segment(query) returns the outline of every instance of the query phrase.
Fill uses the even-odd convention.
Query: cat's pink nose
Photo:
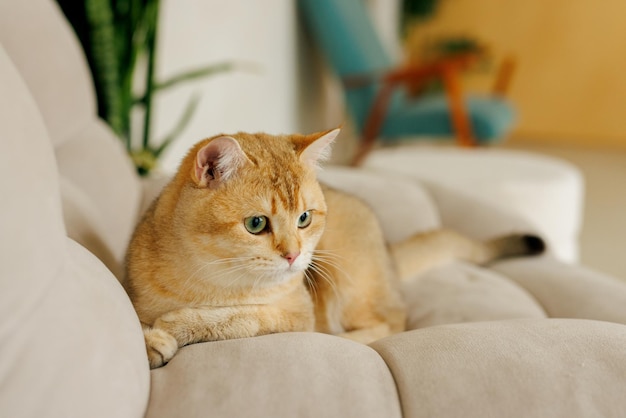
[[[299,250],[298,252],[292,252],[284,254],[283,253],[283,258],[284,258],[288,261],[289,265],[292,265],[300,254]]]

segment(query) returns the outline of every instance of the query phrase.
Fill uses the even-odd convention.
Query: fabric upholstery
[[[409,96],[408,92],[401,90],[394,97],[390,106],[389,115],[382,128],[382,135],[387,141],[414,136],[417,131],[422,136],[440,136],[444,131],[453,136],[448,100],[445,95],[433,94],[415,98]],[[506,100],[491,96],[469,95],[465,99],[465,104],[474,136],[482,143],[499,142],[508,133],[516,118],[515,112],[511,104]]]
[[[455,262],[431,270],[421,275],[413,281],[403,285],[402,292],[407,304],[408,310],[407,329],[416,329],[438,325],[507,319],[536,318],[545,318],[546,314],[541,306],[527,291],[504,276],[487,269],[459,262]]]
[[[319,174],[323,181],[337,188],[357,195],[375,211],[388,241],[393,243],[414,234],[443,226],[458,230],[455,220],[464,225],[475,225],[479,230],[460,231],[477,238],[484,239],[509,232],[533,231],[523,222],[498,208],[437,186],[427,187],[409,178],[368,170],[334,167],[328,167]],[[427,272],[416,279],[403,285],[403,292],[408,308],[408,328],[413,329],[445,324],[489,320],[522,318],[538,318],[547,316],[542,308],[528,292],[504,276],[487,269],[460,263],[452,263]]]
[[[303,20],[315,42],[323,51],[335,74],[339,77],[345,91],[345,102],[359,132],[363,134],[375,101],[382,87],[385,74],[401,68],[404,64],[392,62],[384,47],[362,0],[299,0],[298,4]],[[426,137],[450,138],[456,136],[452,121],[449,101],[444,92],[411,96],[402,85],[396,85],[384,114],[384,121],[378,136],[385,140],[391,140],[403,137],[414,140]],[[472,124],[474,138],[480,142],[495,142],[504,138],[514,122],[515,113],[510,103],[503,99],[494,97],[466,96],[465,107]]]
[[[95,97],[92,90],[92,83],[87,64],[79,44],[70,25],[66,21],[56,2],[47,0],[2,0],[0,4],[0,40],[7,53],[16,66],[38,105],[45,124],[53,143],[57,145],[70,138],[95,114]]]
[[[4,360],[0,369],[0,395],[1,415],[16,417],[52,416],[140,417],[147,401],[149,377],[143,339],[138,319],[120,284],[96,257],[67,237],[64,228],[57,169],[51,142],[40,114],[26,87],[5,52],[0,47],[0,121],[3,151],[0,155],[0,190],[3,197],[0,207],[0,319],[1,356]]]
[[[108,267],[120,278],[126,245],[137,217],[142,196],[139,181],[119,139],[114,136],[109,127],[96,117],[95,98],[88,66],[78,41],[55,1],[43,0],[22,1],[9,0],[0,2],[0,40],[34,98],[57,154],[58,168],[63,179],[62,196],[63,204],[68,210],[64,211],[66,223],[73,224],[70,216],[78,216],[77,225],[86,215],[91,221],[87,223],[83,222],[83,229],[69,227],[69,236],[85,246],[106,262]],[[100,232],[97,237],[85,231],[88,224],[93,226],[97,224]],[[88,216],[85,205],[86,201],[92,202]],[[69,209],[80,205],[81,211]],[[88,198],[78,197],[81,193]],[[82,203],[70,199],[80,199]]]
[[[372,347],[379,352],[391,369],[399,391],[405,417],[522,417],[527,418],[564,417],[621,417],[624,411],[623,394],[626,365],[623,348],[626,344],[626,328],[617,324],[578,320],[534,320],[503,321],[435,327],[400,334],[373,343]]]
[[[56,164],[44,125],[33,101],[7,55],[0,48],[0,122],[4,152],[0,152],[0,184],[2,188],[2,200],[0,221],[2,238],[0,242],[2,258],[0,265],[3,290],[0,294],[2,298],[3,321],[14,321],[11,312],[27,311],[42,299],[50,285],[48,272],[58,272],[63,266],[65,239],[65,231],[62,218],[58,184],[55,175],[49,175],[56,171]]]
[[[576,261],[578,254],[577,238],[580,231],[584,188],[581,172],[569,163],[544,156],[517,151],[484,148],[474,149],[427,147],[398,147],[380,150],[370,155],[364,164],[365,168],[386,172],[401,174],[429,184],[442,185],[461,193],[471,193],[472,197],[498,207],[523,219],[540,232],[552,247],[557,257],[568,262]]]
[[[409,328],[417,328],[365,346],[337,337],[313,333],[287,333],[183,347],[167,366],[149,372],[140,323],[125,292],[111,272],[121,275],[121,258],[141,205],[150,200],[162,183],[160,178],[146,194],[118,142],[97,118],[84,60],[76,41],[53,0],[0,0],[0,301],[0,417],[204,417],[208,416],[441,417],[557,417],[622,416],[626,406],[622,391],[626,365],[625,284],[616,279],[576,265],[566,265],[550,256],[503,262],[481,268],[455,262],[430,271],[406,284],[403,290],[409,309]],[[388,241],[399,240],[412,233],[445,225],[481,239],[513,230],[533,230],[532,222],[480,198],[480,188],[459,189],[400,173],[399,161],[391,159],[376,167],[364,169],[328,168],[321,177],[332,186],[356,194],[376,211]],[[437,167],[442,174],[461,169],[449,164]],[[594,319],[550,319],[545,316]]]
[[[550,317],[593,319],[626,324],[626,281],[580,266],[569,265],[548,257],[544,257],[536,259],[527,259],[509,260],[496,263],[492,266],[494,270],[508,277],[522,287],[540,303]]]
[[[167,366],[152,371],[152,389],[147,418],[219,416],[226,417],[240,416],[295,417],[400,417],[401,413],[394,381],[386,365],[374,350],[366,346],[336,337],[313,333],[285,333],[245,339],[197,344],[183,348]]]
[[[130,160],[127,156],[121,142],[102,121],[92,118],[68,140],[56,148],[57,159],[59,166],[59,172],[63,179],[86,197],[91,202],[90,215],[101,227],[101,238],[108,252],[112,255],[114,264],[108,264],[113,270],[120,271],[123,261],[127,244],[138,217],[142,198],[141,186]],[[69,230],[71,237],[88,247],[91,251],[96,252],[90,245],[90,241],[84,241],[81,236],[73,236]],[[64,204],[68,204],[72,197],[63,193]],[[84,207],[80,214],[87,213]],[[98,257],[102,252],[97,252]],[[66,217],[70,214],[66,212]]]
[[[476,239],[486,239],[512,232],[518,232],[534,233],[543,236],[542,231],[527,220],[515,213],[500,206],[474,196],[470,186],[465,190],[459,190],[439,183],[419,180],[419,184],[425,188],[433,200],[438,210],[442,225],[460,232]],[[548,242],[548,252],[553,250]]]
[[[416,233],[431,230],[441,226],[438,210],[430,194],[422,187],[402,177],[390,175],[381,176],[377,173],[343,167],[328,167],[319,173],[320,180],[326,184],[339,190],[353,194],[369,205],[377,215],[386,239],[391,243],[403,240]],[[419,214],[415,209],[419,207]]]
[[[102,261],[116,277],[121,278],[123,274],[123,267],[118,257],[114,254],[112,245],[107,242],[108,233],[100,213],[99,209],[96,205],[83,191],[79,189],[71,182],[61,177],[60,179],[60,189],[62,201],[64,223],[65,223],[68,236],[85,247]]]

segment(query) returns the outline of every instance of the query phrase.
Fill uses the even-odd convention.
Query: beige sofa
[[[286,333],[247,339],[193,345],[183,348],[167,366],[149,372],[139,322],[119,282],[124,250],[145,196],[119,142],[96,116],[94,97],[86,65],[75,37],[52,0],[0,0],[0,356],[0,417],[292,417],[303,416],[326,417],[561,417],[625,416],[626,405],[626,283],[574,265],[566,265],[549,256],[503,262],[486,269],[457,263],[430,271],[403,289],[410,308],[409,331],[365,346],[335,337],[313,333]],[[322,173],[326,181],[361,194],[378,212],[389,240],[442,224],[474,234],[487,235],[528,228],[523,221],[462,194],[432,184],[427,188],[408,178],[381,172],[335,168]]]

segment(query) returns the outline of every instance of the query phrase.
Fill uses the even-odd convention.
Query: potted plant
[[[179,135],[190,120],[199,102],[199,95],[193,95],[181,113],[179,121],[166,136],[158,139],[153,138],[151,127],[154,97],[161,91],[175,87],[183,83],[232,70],[236,64],[225,62],[209,65],[179,74],[164,80],[156,80],[155,62],[158,52],[159,0],[85,0],[78,2],[71,0],[57,0],[80,40],[88,60],[93,77],[98,103],[98,112],[123,142],[140,175],[145,176],[152,172],[157,165],[158,159],[167,148]],[[142,111],[141,127],[132,127],[137,120],[132,117],[138,108]],[[141,132],[140,137],[133,137],[133,132]]]

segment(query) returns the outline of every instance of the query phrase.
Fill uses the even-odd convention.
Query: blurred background
[[[58,0],[80,37],[90,58],[102,114],[123,138],[144,174],[152,171],[173,172],[187,149],[201,138],[240,131],[263,131],[271,133],[314,132],[341,125],[345,128],[335,149],[335,162],[342,162],[353,151],[357,136],[345,109],[341,84],[333,74],[302,21],[296,0],[265,0],[259,3],[247,0],[87,0],[83,2]],[[498,80],[504,79],[506,97],[517,111],[517,120],[510,134],[491,147],[528,150],[568,160],[581,170],[586,180],[585,210],[581,238],[581,263],[626,279],[626,125],[624,115],[626,108],[626,28],[626,3],[619,0],[592,2],[585,0],[520,1],[506,0],[363,0],[378,32],[390,54],[400,63],[419,62],[446,48],[475,48],[483,58],[478,65],[462,74],[463,89],[474,92],[490,92]],[[97,75],[116,53],[116,80]],[[126,93],[107,93],[107,85],[125,85]],[[129,21],[143,29],[132,33]]]

